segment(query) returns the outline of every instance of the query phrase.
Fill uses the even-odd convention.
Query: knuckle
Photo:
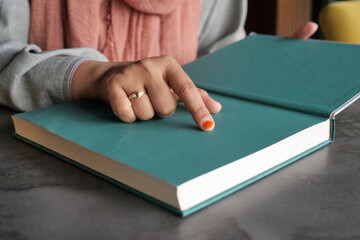
[[[120,117],[121,121],[128,123],[131,123],[135,121],[137,119],[134,117],[130,117],[128,118],[121,118]]]
[[[175,58],[169,55],[164,55],[160,57],[163,58],[165,61],[172,62],[176,61]]]
[[[181,96],[190,95],[196,94],[197,89],[195,85],[191,82],[185,81],[187,82],[182,83],[179,90],[181,95]]]
[[[146,68],[149,64],[151,62],[151,58],[146,58],[142,59],[134,63],[137,64],[139,66]]]
[[[206,110],[207,109],[203,106],[199,105],[200,106],[196,106],[192,108],[192,113],[195,115],[199,115],[203,114]]]
[[[145,72],[150,80],[153,80],[155,77],[159,67],[154,60],[154,58],[146,58],[141,60],[140,60],[136,62],[136,65],[141,68],[142,71]]]
[[[154,111],[150,111],[146,113],[144,113],[138,116],[139,119],[142,120],[148,120],[153,118],[155,114]]]
[[[175,112],[177,104],[175,103],[168,103],[157,110],[157,115],[161,117],[167,117],[171,115]]]
[[[154,67],[154,63],[153,58],[146,58],[141,60],[140,59],[137,63],[137,65],[138,65],[142,68],[147,72],[151,72]]]
[[[165,62],[164,63],[167,65],[171,65],[174,64],[179,65],[177,60],[172,56],[168,55],[167,55],[160,56],[161,60]]]
[[[114,112],[122,121],[127,122],[132,122],[136,120],[135,116],[134,118],[133,109],[130,107],[132,106],[120,106],[116,107]]]
[[[116,107],[116,111],[119,115],[123,116],[126,115],[131,114],[132,110],[133,111],[131,107],[130,106],[126,106],[123,105]]]
[[[198,88],[198,90],[201,96],[208,96],[207,90],[206,92],[204,89]]]

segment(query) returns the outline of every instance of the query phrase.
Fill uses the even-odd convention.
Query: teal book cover
[[[360,85],[356,78],[360,72],[357,67],[360,62],[347,54],[352,51],[360,51],[360,46],[333,43],[287,39],[267,36],[255,35],[200,59],[183,67],[197,85],[204,88],[223,105],[222,112],[213,115],[217,127],[211,132],[203,132],[199,130],[184,106],[180,103],[174,115],[165,119],[156,118],[146,121],[137,121],[130,124],[121,122],[113,114],[109,106],[99,101],[87,100],[64,103],[33,111],[14,115],[15,135],[21,139],[140,195],[181,215],[186,216],[254,182],[327,144],[332,140],[333,122],[331,115],[345,105],[356,99],[360,89]],[[341,58],[337,67],[325,63],[334,64],[328,58]]]

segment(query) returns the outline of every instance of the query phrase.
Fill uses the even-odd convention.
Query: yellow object
[[[343,1],[339,2],[336,2],[329,4],[320,11],[319,18],[319,22],[322,30],[325,36],[325,40],[339,41],[343,42],[350,43],[360,44],[360,1]]]

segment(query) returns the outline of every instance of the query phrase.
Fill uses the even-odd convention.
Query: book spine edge
[[[338,114],[348,107],[350,105],[360,98],[360,92],[358,93],[354,96],[339,107],[330,114],[330,119],[334,120],[337,114]]]

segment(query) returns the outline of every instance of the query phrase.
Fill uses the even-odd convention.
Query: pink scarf
[[[198,28],[201,10],[201,0],[31,0],[31,20],[29,42],[38,45],[44,50],[51,50],[65,48],[88,47],[99,50],[111,61],[133,61],[152,56],[170,55],[176,58],[182,65],[194,60],[197,53]]]

